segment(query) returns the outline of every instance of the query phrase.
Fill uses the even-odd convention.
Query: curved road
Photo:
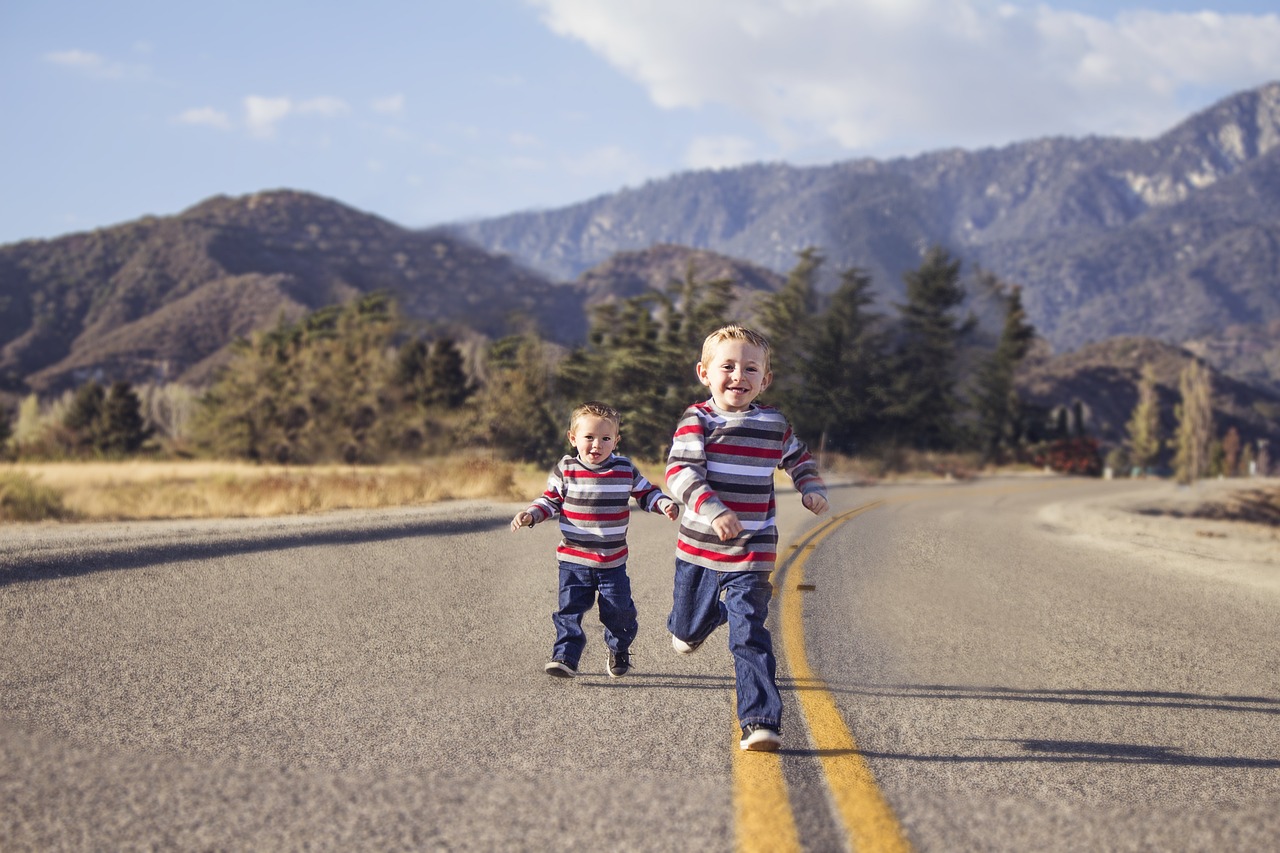
[[[554,525],[510,534],[506,524],[519,505],[467,503],[424,509],[255,521],[6,528],[0,535],[0,841],[4,851],[113,849],[716,850],[748,849],[1095,850],[1277,849],[1280,841],[1280,587],[1188,568],[1144,549],[1106,548],[1055,523],[1047,508],[1164,485],[1031,479],[920,487],[833,488],[832,514],[814,519],[791,494],[779,496],[786,553],[773,615],[787,713],[782,753],[742,755],[736,748],[731,660],[721,635],[688,659],[672,653],[665,630],[675,525],[656,515],[633,514],[631,574],[641,622],[633,675],[610,680],[597,624],[577,680],[550,680],[540,670],[552,640]]]

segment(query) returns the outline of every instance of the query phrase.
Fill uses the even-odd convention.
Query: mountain
[[[576,282],[555,282],[441,230],[411,231],[322,197],[279,190],[236,198],[214,197],[173,217],[151,218],[48,241],[26,241],[0,249],[0,392],[55,394],[93,378],[134,382],[177,381],[202,386],[226,359],[228,343],[256,331],[374,290],[393,293],[407,318],[459,336],[478,334],[495,337],[516,331],[525,317],[534,320],[544,337],[568,345],[585,339],[588,307],[603,301],[632,296],[693,274],[699,281],[726,276],[734,282],[744,312],[758,293],[779,288],[783,278],[753,264],[703,250],[661,245],[619,255],[584,273]]]
[[[1238,327],[1235,337],[1264,331],[1280,314],[1280,83],[1272,83],[1225,99],[1152,140],[1052,138],[975,151],[950,150],[885,161],[864,159],[811,168],[776,164],[683,173],[556,210],[527,212],[448,226],[449,231],[557,278],[571,278],[614,254],[663,242],[713,250],[783,273],[796,263],[795,252],[812,244],[828,258],[826,286],[833,286],[837,271],[856,265],[871,273],[884,307],[902,298],[902,272],[918,266],[924,248],[940,244],[968,263],[1021,286],[1029,318],[1059,353],[1121,335],[1151,336],[1176,345],[1197,338],[1215,367],[1234,375],[1243,368],[1216,339],[1228,327]],[[1253,376],[1280,392],[1280,369],[1259,374],[1255,364]]]
[[[1166,441],[1174,436],[1177,424],[1174,408],[1181,402],[1180,375],[1188,362],[1199,357],[1188,350],[1148,338],[1116,337],[1060,356],[1029,360],[1019,372],[1017,387],[1023,402],[1048,410],[1081,402],[1089,431],[1106,446],[1124,442],[1127,423],[1138,400],[1137,387],[1144,363],[1153,367],[1161,417],[1160,431]],[[1255,445],[1259,439],[1274,442],[1280,438],[1280,396],[1234,379],[1210,368],[1215,433],[1220,436],[1234,426],[1244,442]]]
[[[96,377],[133,381],[172,380],[201,383],[227,343],[256,329],[373,291],[392,292],[407,316],[426,324],[499,335],[510,331],[514,316],[531,316],[549,337],[567,342],[580,339],[586,330],[576,294],[504,258],[483,251],[445,232],[408,230],[325,198],[282,190],[237,198],[215,197],[172,217],[151,218],[47,241],[28,241],[0,247],[0,381],[12,393],[25,387],[47,395]]]

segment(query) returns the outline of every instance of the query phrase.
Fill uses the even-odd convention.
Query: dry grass
[[[420,505],[459,499],[520,500],[540,493],[546,474],[535,475],[531,467],[476,457],[428,459],[419,464],[369,467],[335,466],[286,467],[227,462],[154,462],[22,463],[0,466],[0,477],[25,493],[55,494],[59,499],[47,503],[60,509],[38,517],[5,513],[0,505],[0,517],[10,521],[63,520],[110,520],[273,516],[343,509],[360,509]],[[531,494],[525,485],[537,482]]]

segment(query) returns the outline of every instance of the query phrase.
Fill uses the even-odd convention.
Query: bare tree
[[[1144,472],[1154,463],[1159,451],[1161,442],[1159,434],[1159,414],[1155,386],[1155,373],[1152,364],[1144,363],[1138,385],[1138,401],[1127,424],[1127,430],[1132,464]]]
[[[1211,376],[1198,360],[1192,360],[1183,370],[1180,377],[1180,390],[1182,401],[1177,408],[1177,420],[1175,469],[1177,482],[1187,484],[1204,476],[1208,468],[1209,458],[1209,445],[1213,435],[1211,392]]]

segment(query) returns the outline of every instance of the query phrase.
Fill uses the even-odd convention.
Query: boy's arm
[[[678,423],[674,434],[665,475],[668,488],[681,504],[707,519],[714,519],[729,511],[713,488],[707,483],[707,466],[705,446],[705,431],[695,409],[688,409]]]
[[[797,490],[801,493],[804,505],[819,515],[827,506],[826,486],[820,475],[816,461],[809,452],[805,444],[796,437],[789,426],[783,438],[783,454],[780,465],[788,474]]]
[[[632,488],[631,493],[639,506],[645,511],[663,514],[672,519],[676,518],[675,502],[649,481],[632,464]]]
[[[512,523],[512,529],[515,530],[522,526],[531,526],[558,515],[563,505],[564,495],[563,460],[553,468],[549,476],[546,488],[542,494],[532,502],[526,510],[517,514]]]

